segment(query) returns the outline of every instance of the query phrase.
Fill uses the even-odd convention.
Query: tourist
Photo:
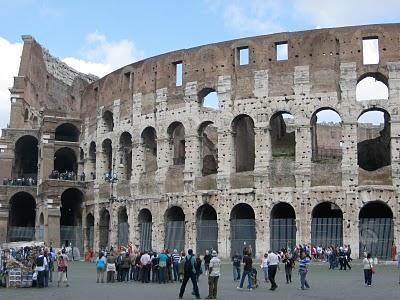
[[[151,261],[151,270],[152,276],[151,281],[154,283],[159,281],[159,259],[156,252],[154,252]]]
[[[159,283],[166,283],[166,270],[168,257],[165,252],[165,250],[162,250],[159,256]]]
[[[66,254],[66,250],[64,249],[61,250],[61,255],[62,255],[64,259],[65,269],[65,275],[67,279],[68,277],[68,263],[69,259],[67,255]]]
[[[176,281],[178,280],[179,268],[180,256],[177,250],[175,248],[172,255],[172,258],[174,281]]]
[[[247,275],[248,279],[248,287],[249,291],[252,291],[252,284],[251,273],[253,268],[252,267],[252,259],[249,254],[248,250],[247,249],[244,253],[243,262],[244,264],[243,271],[240,283],[238,287],[236,288],[242,290],[243,288],[244,281]]]
[[[261,268],[263,272],[264,276],[264,279],[267,284],[269,282],[268,277],[268,255],[269,254],[265,253],[262,259],[261,264]]]
[[[198,255],[197,253],[196,260],[195,268],[196,272],[196,281],[199,281],[199,278],[202,273],[203,273],[202,268],[202,261],[199,253]]]
[[[193,290],[195,295],[197,299],[200,299],[200,296],[197,284],[195,273],[196,273],[195,266],[195,257],[192,249],[188,249],[188,254],[185,258],[184,272],[184,276],[180,290],[179,295],[179,299],[182,299],[188,280],[191,279],[193,286]]]
[[[104,284],[104,273],[106,269],[106,259],[103,252],[100,252],[98,258],[97,258],[95,263],[96,263],[97,278],[97,282],[98,284],[100,279],[102,284],[103,282]]]
[[[49,266],[49,282],[52,282],[54,269],[55,254],[53,249],[51,246],[48,253],[48,258],[49,258],[48,262]]]
[[[283,255],[282,263],[286,264],[285,265],[285,271],[286,279],[286,283],[291,283],[292,281],[292,271],[294,267],[294,261],[291,255],[286,251]]]
[[[233,277],[234,281],[236,281],[240,280],[241,276],[241,262],[242,258],[236,250],[235,253],[233,257],[232,256],[233,273]]]
[[[208,275],[209,295],[205,298],[208,299],[215,299],[217,298],[217,294],[218,282],[220,275],[220,270],[221,262],[217,255],[217,253],[214,249],[212,252],[212,257],[209,264]]]
[[[206,250],[205,253],[204,258],[205,274],[208,275],[209,265],[212,258],[211,253],[210,255],[209,250]]]
[[[117,277],[117,281],[120,282],[122,281],[122,272],[123,256],[124,256],[122,251],[120,251],[119,254],[116,259],[116,267]]]
[[[150,256],[146,250],[142,256],[141,255],[140,263],[142,267],[141,272],[141,279],[142,283],[149,283],[150,268],[151,260]]]
[[[172,257],[170,253],[169,254],[169,249],[167,249],[166,252],[167,258],[168,256],[167,263],[167,282],[171,282],[173,281],[172,272]]]
[[[183,282],[182,281],[184,274],[184,273],[185,255],[186,257],[185,252],[182,251],[180,257],[179,270],[179,274],[178,278],[179,282]]]
[[[115,281],[116,263],[116,257],[114,256],[114,252],[111,252],[109,256],[107,258],[107,265],[106,269],[107,273],[107,277],[106,279],[107,283],[112,283]]]
[[[364,279],[366,285],[370,287],[372,283],[372,275],[374,272],[373,260],[370,253],[367,253],[366,257],[363,260]]]
[[[44,274],[47,263],[47,261],[44,255],[44,251],[42,250],[40,250],[40,255],[37,257],[36,262],[37,281],[37,285],[39,288],[43,288],[45,286],[44,283],[44,279],[45,275]]]
[[[130,254],[130,280],[135,280],[135,268],[136,270],[135,262],[137,253],[136,251]]]
[[[60,250],[58,253],[57,260],[57,268],[58,276],[57,285],[59,288],[60,284],[61,283],[62,283],[67,287],[69,286],[67,281],[66,272],[66,265],[65,256],[61,254]]]
[[[47,248],[44,249],[44,254],[43,254],[47,263],[45,263],[45,268],[43,273],[44,277],[44,287],[48,287],[49,277],[49,265],[50,265],[49,261],[49,257]]]
[[[122,282],[126,280],[128,283],[129,279],[129,275],[130,261],[129,254],[130,253],[126,252],[123,258],[122,264],[121,266],[121,270],[122,274],[121,281]]]
[[[308,267],[310,263],[310,259],[306,254],[304,251],[300,253],[299,269],[300,281],[301,285],[301,289],[304,290],[305,288],[309,289],[310,287],[306,278],[308,271]]]
[[[267,256],[268,264],[268,276],[270,283],[271,281],[271,286],[270,290],[274,290],[278,287],[275,281],[275,278],[279,262],[279,258],[277,254],[276,254],[270,250],[268,253],[268,258]]]

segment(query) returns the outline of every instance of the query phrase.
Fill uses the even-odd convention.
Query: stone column
[[[311,128],[309,124],[303,124],[305,123],[296,125],[296,134],[295,132],[296,140],[296,152],[295,173],[296,187],[308,190],[311,184],[311,157],[312,153],[311,136]]]
[[[255,185],[256,189],[264,189],[269,187],[269,163],[271,159],[271,144],[269,131],[266,127],[262,126],[262,127],[254,127],[255,135],[255,160],[254,175]]]
[[[54,208],[47,208],[48,217],[47,222],[47,234],[47,240],[48,244],[53,243],[51,244],[58,247],[61,246],[60,241],[60,222],[61,214],[59,206]]]
[[[184,178],[184,184],[185,192],[189,192],[194,191],[195,187],[195,178],[201,176],[200,165],[200,146],[199,135],[195,134],[185,136],[185,151],[186,155],[185,159]]]
[[[218,227],[218,243],[219,257],[221,258],[230,259],[231,243],[230,228],[229,215],[223,218],[219,213],[217,221]]]
[[[8,217],[9,213],[8,209],[4,208],[0,208],[0,241],[5,242],[7,241],[7,235],[8,221]]]
[[[230,174],[235,172],[234,159],[234,143],[232,133],[232,131],[228,129],[224,130],[218,130],[218,165],[217,184],[217,188],[220,190],[230,189]]]
[[[358,184],[358,172],[357,149],[357,122],[345,122],[342,126],[342,136],[343,140],[342,145],[342,161],[341,165],[342,173],[342,185],[345,190],[355,191]]]
[[[158,168],[156,172],[156,181],[158,185],[158,189],[160,194],[164,193],[165,189],[165,181],[167,172],[171,162],[172,162],[172,155],[171,157],[172,150],[169,138],[165,137],[161,137],[163,138],[157,138],[157,164]]]

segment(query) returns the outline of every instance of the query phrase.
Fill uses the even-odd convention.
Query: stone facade
[[[38,141],[37,186],[0,186],[0,242],[10,238],[9,228],[24,226],[10,223],[13,196],[21,192],[28,193],[35,201],[35,237],[57,245],[74,238],[60,238],[60,232],[74,226],[81,231],[83,244],[96,248],[119,243],[121,212],[126,215],[129,226],[128,240],[139,246],[143,239],[143,222],[152,223],[151,248],[160,249],[166,245],[168,222],[183,221],[184,248],[198,248],[202,208],[211,206],[216,214],[216,246],[222,257],[229,257],[235,238],[233,223],[236,219],[255,220],[252,224],[256,238],[252,241],[257,257],[272,247],[274,219],[288,219],[284,212],[275,213],[280,203],[288,203],[294,212],[295,243],[308,243],[315,240],[311,229],[316,205],[327,202],[341,211],[341,243],[350,244],[356,257],[360,247],[362,209],[372,202],[377,211],[387,209],[391,212],[392,236],[384,239],[397,244],[400,237],[399,187],[400,183],[400,118],[398,106],[400,102],[400,24],[388,24],[316,30],[254,37],[213,44],[167,53],[128,65],[99,79],[75,71],[53,57],[30,36],[23,36],[24,44],[19,72],[10,91],[12,108],[9,128],[4,129],[0,144],[1,179],[26,176],[25,166],[18,169],[17,141],[28,134]],[[374,127],[369,134],[363,126],[361,135],[389,147],[389,161],[372,170],[359,169],[358,116],[369,110],[382,110],[389,119],[384,123],[389,134],[380,136]],[[385,83],[390,91],[388,99],[356,101],[356,84],[367,75]],[[362,39],[372,37],[379,39],[379,64],[363,65]],[[331,109],[338,113],[342,122],[329,128],[315,126],[314,115],[322,109]],[[85,173],[85,181],[48,179],[53,170]],[[203,107],[203,98],[210,92],[218,93],[219,110]],[[314,155],[321,144],[336,150],[336,154],[320,160]],[[288,43],[288,60],[277,60],[276,44]],[[249,51],[249,64],[240,65],[240,51],[246,47]],[[176,66],[179,62],[183,65],[182,85],[176,85]],[[66,123],[78,130],[78,139],[68,128],[61,131],[59,126]],[[105,173],[111,172],[119,179],[114,183],[105,181]],[[294,120],[285,123],[282,113],[290,113]],[[316,134],[324,133],[317,146]]]

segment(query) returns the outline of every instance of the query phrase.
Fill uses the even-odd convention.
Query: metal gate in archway
[[[296,244],[296,226],[295,219],[289,218],[273,218],[270,222],[270,250],[277,251],[283,249],[283,248],[288,249],[293,249]]]
[[[81,258],[84,252],[83,238],[82,227],[80,226],[60,226],[60,240],[61,246],[67,246],[65,247],[72,245],[72,247],[77,248],[79,251],[79,255],[77,251],[74,251],[74,256],[79,256],[79,260]]]
[[[198,254],[204,254],[206,249],[207,251],[212,249],[218,251],[218,227],[217,220],[197,220],[197,231],[196,244],[197,248],[196,250]]]
[[[152,222],[144,222],[139,224],[140,245],[140,249],[141,251],[152,250]]]
[[[118,223],[118,245],[126,246],[128,245],[129,233],[129,226],[128,222]]]
[[[237,251],[241,256],[243,253],[243,248],[251,246],[253,255],[256,253],[256,246],[255,242],[256,240],[255,219],[232,219],[230,223],[231,235],[231,257]]]
[[[90,226],[86,228],[87,234],[86,232],[87,236],[87,240],[88,246],[92,248],[93,250],[94,246],[94,226]]]
[[[183,251],[185,246],[185,221],[169,221],[166,223],[165,234],[165,248],[168,249],[176,249],[179,251]]]
[[[363,257],[364,252],[370,253],[373,257],[377,257],[383,259],[390,259],[392,254],[391,255],[391,250],[394,238],[394,233],[393,218],[361,218],[359,221],[359,238],[360,244],[359,248],[360,252],[360,257]]]
[[[317,246],[328,247],[332,245],[336,245],[341,246],[343,245],[343,218],[332,218],[326,217],[324,218],[312,218],[311,231],[311,243]]]
[[[31,241],[35,239],[35,227],[31,227],[25,226],[27,227],[19,226],[21,227],[15,226],[10,226],[8,229],[8,241],[12,242],[23,241]]]

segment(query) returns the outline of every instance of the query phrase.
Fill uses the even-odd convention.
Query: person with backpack
[[[44,255],[44,251],[42,250],[40,250],[40,255],[37,257],[36,262],[37,280],[37,284],[39,288],[43,288],[44,287],[44,283],[45,271],[47,263],[46,257]]]
[[[179,295],[179,299],[182,299],[187,283],[189,279],[192,281],[193,289],[196,299],[200,299],[199,289],[198,288],[196,278],[196,271],[195,269],[196,259],[193,253],[193,249],[188,249],[188,254],[185,258],[184,271],[184,276],[180,290]]]
[[[58,252],[57,263],[57,267],[58,277],[57,284],[58,288],[60,285],[60,283],[64,283],[67,288],[69,286],[67,281],[66,272],[66,263],[64,255],[61,254],[61,252]]]
[[[97,282],[98,284],[100,279],[102,284],[103,282],[104,284],[104,273],[106,269],[106,259],[103,252],[100,252],[98,258],[97,258],[95,263],[96,263],[97,278]]]

